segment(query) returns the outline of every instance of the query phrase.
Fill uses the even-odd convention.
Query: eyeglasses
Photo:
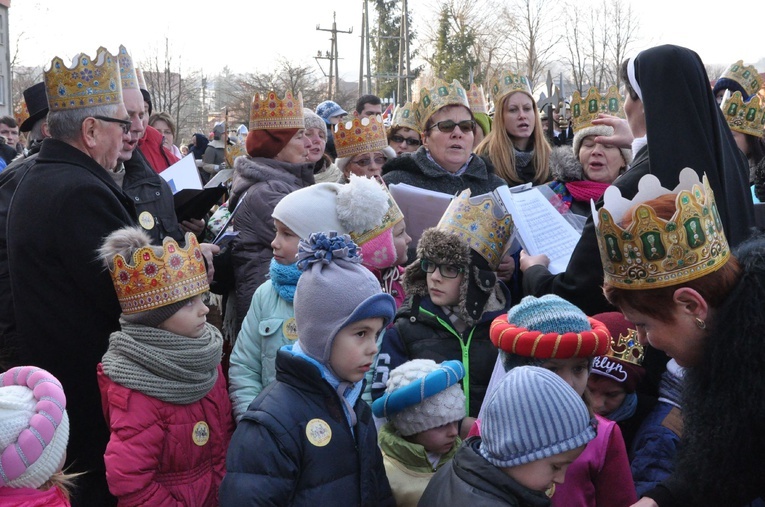
[[[382,156],[378,156],[373,159],[369,157],[363,158],[353,162],[352,163],[360,167],[366,167],[370,165],[374,161],[375,165],[382,166],[387,162],[387,158]]]
[[[420,265],[421,265],[421,269],[427,273],[434,273],[437,267],[439,270],[442,277],[452,279],[457,277],[464,272],[464,268],[453,264],[437,264],[427,259],[422,259]]]
[[[398,144],[405,142],[409,146],[420,146],[422,143],[420,139],[412,138],[405,138],[399,135],[392,135],[391,138],[391,142]]]
[[[103,121],[112,123],[116,123],[120,125],[124,134],[129,134],[131,127],[132,123],[130,120],[126,120],[115,118],[103,116],[93,116],[93,118]]]
[[[459,122],[455,122],[451,120],[445,120],[436,123],[429,128],[430,129],[438,128],[439,132],[450,133],[454,131],[455,127],[459,127],[463,133],[474,132],[476,124],[475,120],[464,120]]]

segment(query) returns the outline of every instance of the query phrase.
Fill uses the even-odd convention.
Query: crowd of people
[[[495,505],[578,507],[765,506],[765,406],[764,357],[757,339],[765,296],[765,240],[755,221],[755,207],[765,196],[765,93],[757,70],[738,60],[712,83],[696,52],[667,44],[642,51],[622,63],[620,88],[578,90],[548,112],[540,110],[527,77],[506,68],[485,88],[435,80],[386,116],[379,96],[362,95],[350,113],[331,99],[307,108],[298,92],[262,89],[253,98],[249,122],[230,132],[222,121],[184,147],[171,114],[154,111],[150,91],[126,47],[51,60],[42,81],[24,91],[23,116],[0,120],[0,506]],[[502,196],[507,186],[540,194],[582,232],[565,270],[552,273],[546,253],[528,254]],[[164,172],[188,154],[201,181],[222,180],[224,196],[204,217],[180,219]],[[397,192],[404,187],[415,195],[446,195],[444,209],[416,208]]]

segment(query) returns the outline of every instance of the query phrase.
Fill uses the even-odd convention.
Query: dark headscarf
[[[196,143],[189,145],[190,152],[194,154],[194,159],[202,159],[207,147],[209,141],[206,136],[200,133],[196,133],[194,136]]]
[[[645,115],[651,173],[658,177],[664,187],[671,189],[678,185],[680,170],[690,166],[701,176],[706,174],[712,187],[728,241],[735,246],[747,238],[754,223],[754,212],[748,183],[749,177],[748,165],[736,144],[712,93],[703,62],[693,50],[673,45],[662,45],[640,52],[634,60],[634,75],[641,92]]]

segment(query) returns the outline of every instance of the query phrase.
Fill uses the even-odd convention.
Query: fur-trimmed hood
[[[563,182],[580,181],[584,179],[584,174],[583,167],[574,153],[570,146],[560,146],[552,150],[549,162],[552,178]]]
[[[269,158],[241,156],[235,159],[234,171],[229,208],[233,210],[242,194],[253,185],[257,183],[278,180],[282,180],[298,187],[302,187],[314,184],[315,180],[313,174],[314,163],[293,164]]]

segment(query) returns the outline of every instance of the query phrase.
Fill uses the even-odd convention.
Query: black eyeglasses
[[[450,133],[454,131],[455,127],[459,127],[463,133],[474,132],[476,124],[475,120],[464,120],[459,122],[455,122],[451,120],[445,120],[436,123],[429,128],[431,129],[438,128],[439,132]]]
[[[405,141],[408,146],[420,146],[422,143],[420,139],[414,138],[405,138],[399,135],[392,135],[391,138],[391,142],[399,144]]]
[[[104,121],[112,123],[116,123],[120,125],[124,134],[129,134],[131,127],[132,123],[130,120],[126,120],[115,118],[103,116],[93,116],[93,118]]]
[[[452,279],[457,277],[464,272],[463,267],[452,264],[438,264],[433,262],[428,259],[421,259],[421,269],[427,273],[434,273],[437,267],[443,277]]]

